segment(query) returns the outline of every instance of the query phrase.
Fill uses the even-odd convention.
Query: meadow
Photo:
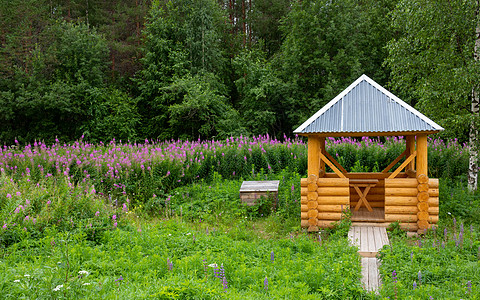
[[[300,229],[300,178],[306,175],[306,144],[299,138],[278,140],[265,136],[232,138],[215,141],[161,141],[90,143],[80,140],[70,144],[37,142],[32,145],[3,146],[0,151],[0,297],[6,299],[32,298],[37,299],[105,298],[110,299],[322,299],[443,299],[478,298],[480,245],[480,216],[478,195],[465,191],[465,176],[468,165],[468,149],[454,141],[430,140],[429,163],[431,177],[441,178],[439,227],[420,238],[408,238],[394,226],[390,230],[392,245],[384,248],[381,254],[384,285],[377,295],[366,293],[360,285],[360,259],[346,237],[350,223],[347,216],[333,229],[310,235]],[[327,149],[348,171],[379,171],[404,150],[403,140],[395,138],[377,140],[328,139]],[[238,191],[243,180],[259,180],[280,179],[279,199],[275,211],[267,199],[252,207],[245,207],[239,200]]]

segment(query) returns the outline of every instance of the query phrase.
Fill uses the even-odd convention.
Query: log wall
[[[438,223],[439,207],[439,179],[431,179],[421,176],[417,178],[407,178],[379,179],[379,183],[369,191],[367,198],[372,207],[385,207],[385,223],[391,223],[398,221],[403,230],[422,232],[433,224]],[[315,232],[319,228],[332,227],[335,222],[341,220],[342,210],[355,206],[359,197],[349,186],[349,179],[325,177],[320,178],[310,174],[309,178],[301,178],[301,226]]]
[[[324,228],[328,227],[332,227],[335,222],[340,220],[342,215],[342,211],[350,207],[350,191],[348,178],[319,178],[311,174],[308,178],[301,179],[301,226],[311,231],[318,230],[318,227]]]
[[[438,179],[421,178],[398,178],[385,180],[385,223],[394,222],[398,221],[403,229],[410,231],[419,231],[427,229],[432,225],[438,222],[439,205],[438,196]]]

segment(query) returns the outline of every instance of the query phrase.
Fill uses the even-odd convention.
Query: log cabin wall
[[[418,211],[417,187],[418,183],[416,178],[396,178],[392,179],[385,179],[385,222],[390,223],[399,222],[402,229],[409,231],[417,231],[418,227],[417,223],[418,219],[417,215]]]
[[[438,223],[439,204],[438,195],[439,197],[438,186],[439,182],[438,179],[396,178],[394,179],[385,179],[385,222],[390,223],[398,221],[402,229],[409,231],[422,231],[428,228],[433,224]]]
[[[301,178],[301,226],[311,231],[317,231],[318,227],[323,228],[332,227],[334,223],[340,220],[342,216],[342,210],[350,209],[350,190],[348,178],[319,178],[315,175],[311,175],[307,178]]]
[[[438,223],[439,207],[439,179],[428,179],[427,185],[422,181],[426,179],[408,178],[396,178],[392,179],[379,179],[378,185],[369,192],[368,199],[372,207],[385,207],[385,223],[399,222],[401,228],[408,231],[416,231],[420,232],[434,224]],[[315,232],[319,228],[329,228],[341,219],[342,210],[355,206],[359,197],[356,192],[351,190],[348,178],[332,178],[327,173],[325,177],[319,178],[314,175],[301,179],[301,226]],[[372,176],[381,177],[374,174]]]

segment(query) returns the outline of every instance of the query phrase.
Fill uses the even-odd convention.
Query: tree
[[[142,131],[145,136],[160,138],[185,137],[207,137],[221,133],[218,124],[226,124],[225,117],[235,115],[226,95],[228,94],[225,83],[227,79],[225,67],[227,61],[222,40],[222,34],[226,21],[218,4],[213,0],[180,0],[162,3],[156,2],[152,7],[145,31],[146,38],[144,56],[142,62],[144,69],[139,72],[139,82],[140,98],[139,107],[143,120],[143,126]],[[189,127],[184,121],[192,122]],[[208,112],[209,107],[212,111]]]
[[[58,22],[40,32],[40,41],[50,41],[36,44],[34,48],[28,52],[26,56],[31,63],[29,68],[14,65],[12,79],[7,91],[0,93],[0,115],[7,129],[2,132],[1,140],[12,140],[16,137],[22,141],[30,141],[34,139],[41,139],[52,140],[57,136],[64,139],[70,140],[82,135],[81,128],[83,123],[89,121],[91,117],[86,113],[90,107],[86,100],[94,89],[104,87],[104,75],[107,65],[108,50],[105,40],[94,31],[84,24],[75,24],[63,22]]]
[[[396,93],[414,105],[420,110],[448,129],[442,135],[446,137],[460,137],[464,142],[467,138],[467,131],[469,135],[471,153],[470,157],[469,188],[476,189],[477,173],[477,155],[475,150],[477,146],[477,131],[474,125],[478,116],[478,83],[480,79],[480,65],[478,59],[478,41],[479,37],[478,26],[480,4],[476,1],[470,0],[458,0],[444,1],[422,0],[408,1],[404,0],[399,2],[393,13],[393,26],[399,35],[388,44],[389,55],[386,62],[392,71],[392,86]]]
[[[328,102],[362,74],[366,73],[381,84],[388,80],[388,71],[381,65],[387,54],[382,48],[389,36],[388,26],[374,25],[377,21],[382,19],[392,6],[393,1],[383,1],[378,4],[374,1],[356,1],[306,0],[295,2],[283,23],[282,29],[285,36],[285,40],[276,59],[276,65],[280,68],[281,78],[290,86],[291,90],[289,96],[291,105],[287,113],[290,122],[293,126],[297,126]]]

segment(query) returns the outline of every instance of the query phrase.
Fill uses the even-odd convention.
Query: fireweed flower
[[[112,218],[112,220],[116,220],[117,216],[116,218],[116,215],[113,215]]]
[[[13,196],[11,194],[7,193],[7,198],[11,198]]]
[[[95,216],[98,217],[100,213],[99,211],[96,211]]]

